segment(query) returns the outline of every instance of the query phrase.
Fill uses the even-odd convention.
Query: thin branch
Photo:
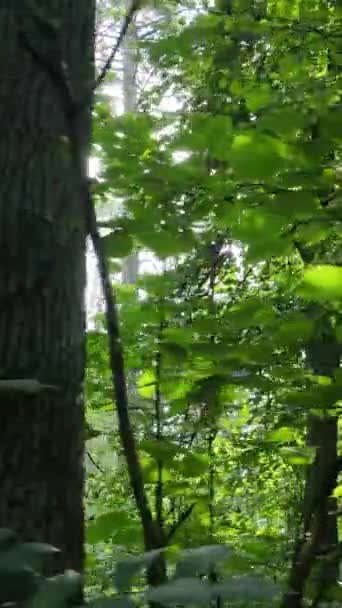
[[[159,539],[155,539],[155,529],[151,511],[145,491],[141,467],[137,452],[135,439],[129,415],[128,396],[123,351],[120,335],[119,324],[116,300],[109,277],[109,270],[102,240],[99,233],[94,206],[89,189],[87,187],[87,210],[88,214],[87,223],[89,232],[97,259],[106,308],[106,316],[111,374],[118,417],[120,437],[128,468],[129,476],[132,489],[143,526],[146,548],[156,548]]]
[[[171,541],[175,534],[178,530],[185,522],[190,516],[192,512],[196,505],[196,503],[192,503],[186,510],[181,513],[177,521],[172,525],[167,534],[166,538],[168,543]]]
[[[155,359],[155,374],[156,378],[155,387],[155,398],[154,402],[155,408],[156,430],[156,437],[157,441],[161,441],[163,437],[163,428],[161,396],[161,382],[162,358],[160,346],[161,346],[162,334],[164,327],[164,320],[161,319],[158,331],[157,341],[158,343],[158,348]],[[163,529],[163,463],[162,459],[158,458],[157,461],[158,477],[155,490],[155,500],[156,518],[160,528]]]
[[[102,474],[106,473],[105,472],[99,464],[95,460],[91,454],[89,450],[87,450],[86,453],[90,461],[97,470]]]
[[[93,92],[100,86],[105,79],[114,62],[117,53],[120,48],[123,41],[125,37],[136,12],[139,8],[141,0],[133,0],[130,8],[126,14],[120,31],[116,42],[112,50],[95,82],[93,86]]]

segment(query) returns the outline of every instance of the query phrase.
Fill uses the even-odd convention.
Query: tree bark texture
[[[65,112],[57,86],[43,62],[47,59],[58,67],[64,62],[73,91],[78,99],[89,98],[80,120],[85,155],[90,136],[90,88],[93,77],[94,0],[29,0],[18,3],[8,0],[0,5],[0,175],[0,379],[33,379],[57,389],[30,396],[18,391],[0,392],[0,527],[12,527],[25,539],[52,543],[63,551],[54,569],[72,568],[83,570],[83,393],[85,321],[84,316],[85,259],[85,215],[79,179],[74,170],[67,132]],[[57,24],[55,40],[44,28],[44,21]]]
[[[323,599],[327,589],[338,580],[339,570],[337,515],[336,499],[331,496],[333,490],[336,486],[340,467],[338,452],[338,417],[328,411],[323,415],[311,415],[308,420],[307,445],[316,448],[316,456],[314,461],[308,468],[306,477],[303,510],[303,538],[298,541],[289,576],[289,590],[283,597],[282,608],[299,608],[303,606],[307,584],[310,580],[314,583],[315,593],[314,603]],[[306,347],[307,362],[314,374],[333,378],[340,364],[341,349],[329,319],[317,323],[315,334]],[[317,314],[317,307],[313,307],[311,314]],[[318,559],[321,554],[325,559]]]

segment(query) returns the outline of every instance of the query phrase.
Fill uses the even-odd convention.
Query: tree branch
[[[81,101],[77,101],[74,97],[71,84],[69,80],[67,66],[63,60],[61,49],[58,44],[58,28],[44,17],[38,10],[32,0],[27,0],[30,11],[30,17],[36,25],[38,33],[47,32],[50,38],[54,38],[56,49],[47,57],[40,54],[30,40],[24,24],[24,17],[18,15],[18,10],[15,15],[17,23],[21,22],[18,31],[18,36],[26,50],[28,50],[33,58],[43,67],[53,83],[59,89],[65,113],[75,117],[80,114],[85,107],[90,104],[94,93],[103,82],[113,65],[116,55],[119,50],[136,13],[140,6],[141,0],[133,0],[130,8],[125,15],[118,37],[101,71],[91,86],[89,91]]]
[[[196,503],[192,503],[188,508],[181,513],[178,519],[170,528],[167,534],[167,543],[169,543],[174,536],[177,531],[190,516],[192,512],[196,505]]]
[[[109,70],[111,69],[117,53],[120,48],[123,41],[136,12],[139,8],[141,0],[133,0],[130,8],[126,14],[120,31],[116,42],[111,52],[95,82],[93,86],[92,93],[100,86],[105,79]]]
[[[135,439],[129,415],[127,385],[125,371],[123,351],[120,335],[118,315],[115,295],[110,281],[108,265],[103,245],[97,225],[96,216],[89,188],[88,186],[86,193],[87,203],[87,224],[97,259],[105,301],[109,352],[113,386],[118,418],[120,437],[128,469],[131,486],[142,522],[146,549],[156,548],[161,543],[161,539],[156,538],[156,532],[144,485],[141,467],[137,452]]]
[[[87,450],[86,453],[90,461],[97,470],[102,474],[106,473],[105,472],[102,468],[95,460],[91,454],[89,450]]]

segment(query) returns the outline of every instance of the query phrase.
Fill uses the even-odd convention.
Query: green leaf
[[[274,550],[275,544],[280,538],[272,536],[271,537],[267,536],[268,537],[263,536],[247,537],[244,535],[242,535],[240,544],[242,555],[246,558],[247,556],[255,563],[265,564]]]
[[[303,281],[299,289],[299,294],[303,297],[310,300],[327,301],[342,300],[342,267],[330,265],[309,266],[304,272]]]
[[[295,344],[299,342],[306,342],[312,335],[314,328],[314,322],[303,314],[297,313],[281,324],[275,330],[272,337],[272,341],[276,344],[287,345]]]
[[[336,337],[339,343],[342,343],[342,324],[338,324],[336,328]]]
[[[199,580],[196,578],[180,578],[165,584],[151,588],[145,593],[146,602],[159,602],[165,605],[181,604],[202,605],[208,605],[212,596],[212,589],[210,584],[204,581]]]
[[[106,541],[114,534],[117,529],[129,527],[132,523],[131,515],[127,512],[122,510],[113,510],[98,516],[98,517],[87,526],[86,537],[86,541],[91,544]]]
[[[58,387],[54,385],[49,385],[43,384],[39,381],[35,379],[31,379],[25,378],[23,379],[0,379],[0,392],[20,392],[25,393],[31,395],[35,395],[47,391],[58,391]]]
[[[233,228],[232,232],[234,237],[245,243],[248,247],[247,259],[250,263],[276,256],[287,255],[292,244],[282,233],[287,224],[281,216],[270,213],[262,207],[244,209],[242,210],[239,221]]]
[[[281,427],[267,433],[266,437],[266,441],[278,443],[286,443],[294,441],[298,436],[298,432],[296,429],[288,427]]]
[[[341,583],[338,582],[330,587],[326,590],[325,595],[326,600],[334,602],[337,602],[337,605],[341,605],[340,604],[342,600],[342,587]]]
[[[119,258],[125,257],[129,256],[132,251],[133,247],[133,240],[131,236],[128,232],[123,229],[117,229],[101,239],[104,245],[106,253],[108,257]]]
[[[29,567],[40,570],[44,564],[47,558],[56,555],[61,552],[57,548],[47,544],[35,542],[29,543],[22,543],[18,543],[10,544],[6,549],[0,551],[0,569],[10,569],[17,570]]]
[[[260,133],[250,132],[252,133],[237,135],[234,139],[231,152],[231,162],[237,179],[257,181],[271,178],[285,168],[289,153],[284,143],[277,139],[266,136]]]
[[[299,190],[301,191],[288,190],[288,191],[280,193],[275,196],[275,199],[268,203],[267,208],[273,213],[281,215],[292,221],[296,219],[300,219],[304,220],[309,218],[319,210],[319,200],[311,191]]]
[[[245,603],[252,602],[271,602],[279,593],[279,587],[272,582],[260,578],[249,576],[243,576],[230,579],[218,584],[213,585],[213,595],[220,598],[225,601],[229,601],[233,602],[237,601]]]
[[[137,235],[137,237],[143,245],[158,255],[161,259],[169,257],[176,256],[189,251],[192,249],[195,243],[193,235],[190,231],[169,232],[166,230],[160,230],[154,229],[150,232],[142,232]]]
[[[190,327],[182,327],[174,328],[170,327],[172,328],[167,328],[163,330],[163,341],[169,342],[177,345],[185,347],[191,345],[194,340],[194,330]]]
[[[270,86],[266,83],[252,83],[255,85],[249,91],[245,93],[245,97],[247,105],[252,112],[256,112],[269,103],[272,97],[272,92]]]
[[[192,577],[190,576],[208,574],[217,564],[226,560],[230,556],[230,551],[228,547],[224,545],[210,545],[184,551],[181,555],[181,558],[178,562],[176,568],[175,576],[179,578]]]
[[[66,608],[66,606],[79,603],[82,592],[82,578],[80,574],[72,570],[69,570],[64,573],[44,580],[38,592],[34,598],[34,608]]]
[[[307,120],[303,113],[292,107],[284,106],[265,113],[258,120],[258,125],[259,129],[269,132],[272,132],[280,137],[284,137],[288,140],[296,139],[298,136],[298,132],[302,131],[307,121]]]
[[[164,461],[162,462],[173,460],[176,455],[179,454],[180,449],[178,445],[169,441],[165,439],[145,439],[140,444],[140,448],[152,456],[156,460],[160,459]]]
[[[126,594],[121,596],[120,595],[112,596],[105,597],[94,600],[87,602],[86,606],[90,608],[134,608],[135,604],[131,598]]]
[[[280,452],[289,463],[293,465],[308,465],[313,463],[315,458],[316,452],[316,448],[306,447],[293,447],[288,446],[280,448]]]
[[[194,477],[199,477],[203,475],[203,471],[205,470],[208,463],[208,459],[207,454],[192,452],[194,453],[189,453],[177,463],[180,470],[183,476],[187,478]],[[176,463],[173,464],[176,466]]]
[[[141,572],[142,569],[151,565],[155,559],[159,559],[164,549],[157,549],[145,553],[141,555],[124,560],[120,560],[116,565],[114,576],[114,583],[119,592],[124,592],[130,585],[134,577]]]
[[[156,379],[154,370],[150,369],[151,370],[145,370],[138,380],[137,385],[137,390],[139,395],[145,399],[151,399],[154,397],[156,389]]]
[[[327,223],[319,222],[313,222],[309,224],[304,224],[296,228],[296,237],[300,242],[309,244],[310,245],[314,245],[324,240],[328,237],[331,232],[331,227]]]

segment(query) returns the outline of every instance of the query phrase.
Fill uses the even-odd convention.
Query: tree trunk
[[[73,568],[83,570],[83,393],[85,320],[84,314],[85,260],[85,216],[79,178],[75,173],[68,137],[67,122],[58,84],[54,79],[52,65],[58,70],[64,61],[75,98],[88,98],[93,75],[92,51],[94,26],[94,0],[45,1],[21,3],[25,8],[16,9],[13,2],[3,2],[0,11],[1,51],[0,126],[0,379],[32,379],[56,388],[29,395],[22,391],[0,390],[1,425],[0,430],[0,526],[13,528],[21,533],[23,539],[50,542],[63,551],[53,569]],[[90,102],[79,117],[85,157],[90,135]],[[58,25],[54,36],[50,22]]]
[[[339,464],[337,447],[338,435],[338,419],[328,411],[323,416],[311,415],[308,422],[307,445],[316,448],[316,459],[308,468],[306,478],[303,511],[303,538],[299,539],[290,571],[288,591],[283,597],[282,608],[299,608],[303,606],[306,588],[309,580],[314,584],[314,605],[322,600],[328,588],[338,580],[339,570],[337,515],[336,499],[331,496],[333,490],[336,486],[339,470]],[[333,378],[340,363],[341,348],[328,318],[317,323],[315,335],[308,344],[306,350],[307,362],[314,374]],[[312,307],[311,315],[317,312],[316,307]],[[319,559],[320,554],[324,559]]]

